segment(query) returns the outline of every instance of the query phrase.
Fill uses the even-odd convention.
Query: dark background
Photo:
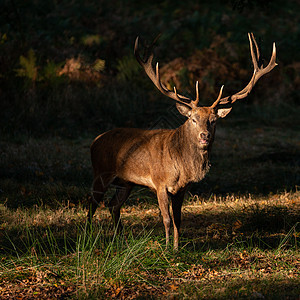
[[[150,43],[158,34],[162,34],[155,52],[161,67],[162,79],[171,89],[174,84],[181,93],[193,97],[195,81],[199,79],[202,104],[209,104],[215,99],[221,85],[225,84],[224,95],[238,91],[248,82],[252,74],[252,68],[247,33],[252,31],[261,45],[264,59],[269,61],[273,41],[276,41],[279,66],[261,80],[248,99],[243,103],[275,106],[287,118],[296,117],[290,114],[299,102],[299,56],[300,42],[299,1],[238,1],[169,1],[49,1],[7,0],[2,2],[0,24],[0,126],[3,137],[19,134],[33,136],[57,135],[74,137],[88,132],[97,133],[117,126],[150,127],[174,103],[159,94],[136,61],[132,53],[135,39],[138,35]],[[248,111],[244,105],[239,114]],[[277,107],[283,104],[285,109]]]

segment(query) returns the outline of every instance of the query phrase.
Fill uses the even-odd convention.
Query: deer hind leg
[[[116,182],[116,191],[114,195],[107,205],[109,208],[114,224],[115,228],[120,232],[122,229],[122,225],[120,219],[120,210],[125,201],[127,200],[133,187],[130,183],[118,182]]]
[[[186,190],[182,190],[177,193],[178,194],[172,195],[171,194],[172,208],[174,233],[174,250],[177,251],[178,249],[179,239],[181,220],[181,209],[184,197],[185,191]]]
[[[167,191],[166,189],[162,189],[157,191],[157,196],[160,209],[163,218],[164,228],[165,226],[166,243],[166,247],[168,247],[169,243],[169,234],[171,221],[170,217],[169,208],[169,200],[168,196]]]
[[[95,175],[94,178],[92,190],[92,195],[89,207],[88,216],[88,221],[92,221],[93,216],[99,204],[103,202],[103,198],[105,193],[106,192],[108,187],[113,180],[114,176],[111,174],[98,174],[100,175]]]

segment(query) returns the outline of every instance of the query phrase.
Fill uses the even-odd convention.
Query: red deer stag
[[[136,38],[134,52],[137,60],[144,69],[146,73],[160,92],[176,101],[177,110],[187,118],[186,122],[177,129],[161,129],[149,130],[126,128],[117,128],[104,133],[95,138],[91,146],[91,159],[94,173],[93,194],[88,217],[90,222],[110,183],[118,186],[115,194],[108,204],[109,209],[116,227],[119,223],[121,206],[128,197],[134,185],[142,185],[150,188],[156,193],[165,229],[166,243],[168,247],[171,220],[169,210],[169,198],[171,199],[172,211],[172,218],[174,230],[174,250],[178,249],[180,223],[181,223],[181,209],[184,195],[188,185],[193,182],[198,182],[204,178],[210,167],[209,160],[210,153],[214,139],[216,122],[220,118],[224,118],[232,109],[231,105],[236,101],[247,97],[260,77],[269,72],[276,66],[276,48],[274,42],[272,55],[268,65],[264,68],[260,61],[260,55],[259,48],[252,33],[249,35],[250,49],[254,70],[252,77],[247,86],[238,93],[222,98],[222,87],[216,100],[208,107],[198,106],[199,99],[198,82],[196,84],[196,99],[193,100],[177,93],[176,88],[172,91],[168,89],[161,83],[158,62],[154,71],[152,64],[153,56],[153,43],[150,47],[146,47],[146,59],[141,59],[138,48],[139,40]],[[228,109],[221,106],[225,104],[230,104]]]

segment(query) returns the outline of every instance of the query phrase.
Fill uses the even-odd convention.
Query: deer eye
[[[192,119],[192,122],[195,126],[196,124],[197,123],[195,119]]]

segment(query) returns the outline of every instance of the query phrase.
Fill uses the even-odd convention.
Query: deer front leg
[[[163,218],[164,228],[165,226],[166,242],[166,247],[168,247],[169,243],[169,235],[171,219],[170,220],[169,205],[169,201],[167,191],[164,187],[164,189],[157,190],[157,196],[160,209]]]
[[[171,195],[172,205],[173,220],[174,232],[174,250],[177,251],[178,249],[179,239],[181,220],[181,209],[184,197],[185,191],[185,189],[180,191],[177,194],[173,195]]]

